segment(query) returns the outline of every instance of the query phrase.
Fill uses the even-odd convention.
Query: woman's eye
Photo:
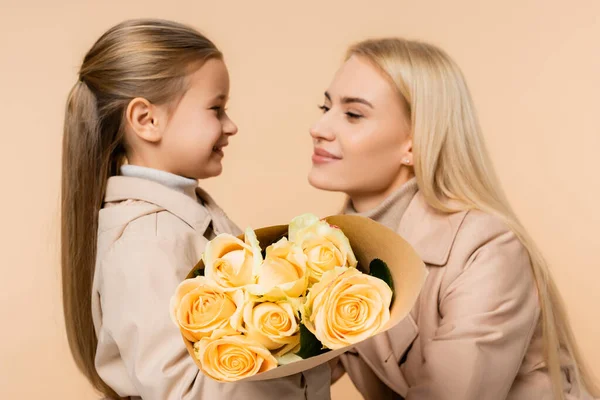
[[[352,112],[349,111],[345,113],[348,118],[355,121],[361,118],[363,118],[363,115],[362,115]],[[330,111],[330,107],[326,105],[319,105],[318,108],[324,113],[328,113],[326,112]]]
[[[362,115],[351,112],[346,112],[347,117],[350,119],[357,120],[364,117]]]
[[[328,112],[331,109],[328,106],[324,105],[319,105],[318,108],[324,113]]]

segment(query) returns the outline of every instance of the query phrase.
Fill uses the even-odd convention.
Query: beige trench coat
[[[350,352],[342,355],[333,373],[334,380],[346,371],[365,399],[378,400],[404,398],[408,400],[523,400],[552,399],[551,384],[543,357],[541,327],[539,323],[540,312],[536,289],[527,252],[513,233],[496,218],[478,211],[460,212],[449,215],[439,213],[427,205],[418,191],[408,205],[396,230],[413,246],[426,264],[429,274],[420,296],[410,315],[397,326],[357,346]],[[566,399],[589,399],[572,383],[573,372],[568,358],[563,357]]]
[[[208,400],[253,398],[262,400],[271,399],[301,399],[328,400],[330,396],[330,370],[326,364],[301,374],[276,380],[242,383],[219,383],[201,374],[186,350],[179,331],[169,317],[169,301],[176,287],[200,258],[208,239],[219,233],[240,233],[240,231],[206,193],[198,189],[196,194],[205,201],[203,205],[193,198],[152,181],[133,177],[117,176],[109,179],[105,201],[113,206],[102,208],[99,218],[98,253],[93,289],[93,316],[98,339],[96,366],[99,376],[121,396],[147,400],[204,399]]]

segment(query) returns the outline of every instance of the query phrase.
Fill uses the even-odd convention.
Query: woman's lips
[[[321,164],[330,163],[341,159],[341,157],[339,157],[321,148],[314,148],[314,152],[312,156],[312,159],[313,163],[317,164]]]

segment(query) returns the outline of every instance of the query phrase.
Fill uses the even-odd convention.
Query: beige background
[[[171,1],[141,0],[121,2],[41,1],[22,2],[2,0],[0,11],[0,79],[1,165],[3,188],[0,227],[2,234],[2,273],[0,277],[0,399],[93,399],[93,393],[74,368],[65,341],[60,303],[58,255],[58,208],[61,136],[64,101],[84,53],[105,29],[125,18],[147,16],[168,18],[190,23],[206,32],[224,50],[232,78],[231,114],[241,128],[227,152],[224,176],[203,184],[242,227],[285,222],[298,213],[309,211],[322,215],[336,212],[343,197],[311,189],[306,180],[312,150],[307,128],[318,115],[317,105],[348,43],[371,36],[400,35],[429,40],[446,48],[463,68],[472,89],[495,164],[514,207],[551,262],[555,276],[569,308],[576,334],[596,374],[600,376],[600,262],[597,254],[600,228],[598,163],[600,144],[599,102],[600,82],[600,1],[504,1],[485,5],[480,1],[294,1]],[[333,387],[333,399],[360,399],[349,381],[344,380]]]

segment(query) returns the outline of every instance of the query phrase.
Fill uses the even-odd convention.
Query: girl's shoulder
[[[180,218],[159,205],[139,200],[125,200],[108,204],[100,210],[97,242],[98,246],[98,255],[99,259],[118,243],[120,247],[133,247],[143,249],[150,249],[161,243],[171,242],[173,247],[185,247],[189,243],[197,241],[194,229]]]
[[[174,270],[179,278],[183,279],[189,271],[201,257],[208,240],[180,218],[162,207],[143,201],[124,201],[101,209],[99,229],[97,240],[97,273],[103,276],[107,274],[124,274],[129,270],[134,278],[137,273],[151,270],[155,264],[158,271],[161,267]]]

